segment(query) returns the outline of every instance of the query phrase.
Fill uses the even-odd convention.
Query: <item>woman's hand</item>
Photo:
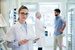
[[[38,38],[33,41],[37,41],[41,38]]]
[[[19,45],[23,45],[29,41],[26,39],[22,40],[18,42]]]

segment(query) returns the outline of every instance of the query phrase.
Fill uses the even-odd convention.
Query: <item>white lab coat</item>
[[[35,35],[33,30],[32,25],[27,24],[27,34],[24,27],[23,27],[18,21],[15,25],[10,28],[6,34],[5,39],[7,41],[12,43],[13,44],[9,44],[8,47],[12,48],[12,50],[33,50],[33,40],[37,38],[34,38],[37,36]],[[22,45],[19,46],[18,43],[19,41],[24,40],[25,39],[29,40],[26,44]]]
[[[45,43],[45,30],[44,26],[39,19],[36,19],[35,24],[35,33],[38,39],[39,38],[40,38],[37,42],[38,47],[44,47]]]

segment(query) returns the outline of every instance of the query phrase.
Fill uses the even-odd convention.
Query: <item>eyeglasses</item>
[[[24,15],[28,15],[28,13],[21,12],[20,14],[24,16]]]

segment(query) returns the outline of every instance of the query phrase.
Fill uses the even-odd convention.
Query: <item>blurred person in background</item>
[[[64,30],[66,25],[65,21],[61,18],[60,13],[61,12],[60,9],[56,9],[54,10],[55,14],[55,26],[54,30],[55,28],[54,35],[54,50],[56,50],[58,45],[59,49],[60,50],[62,50],[62,46],[63,38],[64,34],[63,33]]]
[[[38,46],[38,50],[43,50],[43,48],[45,44],[45,30],[46,26],[45,28],[44,26],[40,20],[41,18],[41,13],[40,12],[36,12],[36,16],[35,25],[35,31],[36,35],[39,40],[36,42]]]

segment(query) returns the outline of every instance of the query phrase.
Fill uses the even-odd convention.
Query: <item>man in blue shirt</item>
[[[62,50],[62,44],[63,36],[63,32],[65,28],[66,24],[65,22],[61,17],[60,15],[59,17],[60,13],[60,9],[55,9],[54,11],[55,13],[55,17],[56,15],[55,20],[55,27],[54,36],[55,34],[54,41],[54,50],[55,50],[57,49],[57,45],[58,46],[60,50]]]

